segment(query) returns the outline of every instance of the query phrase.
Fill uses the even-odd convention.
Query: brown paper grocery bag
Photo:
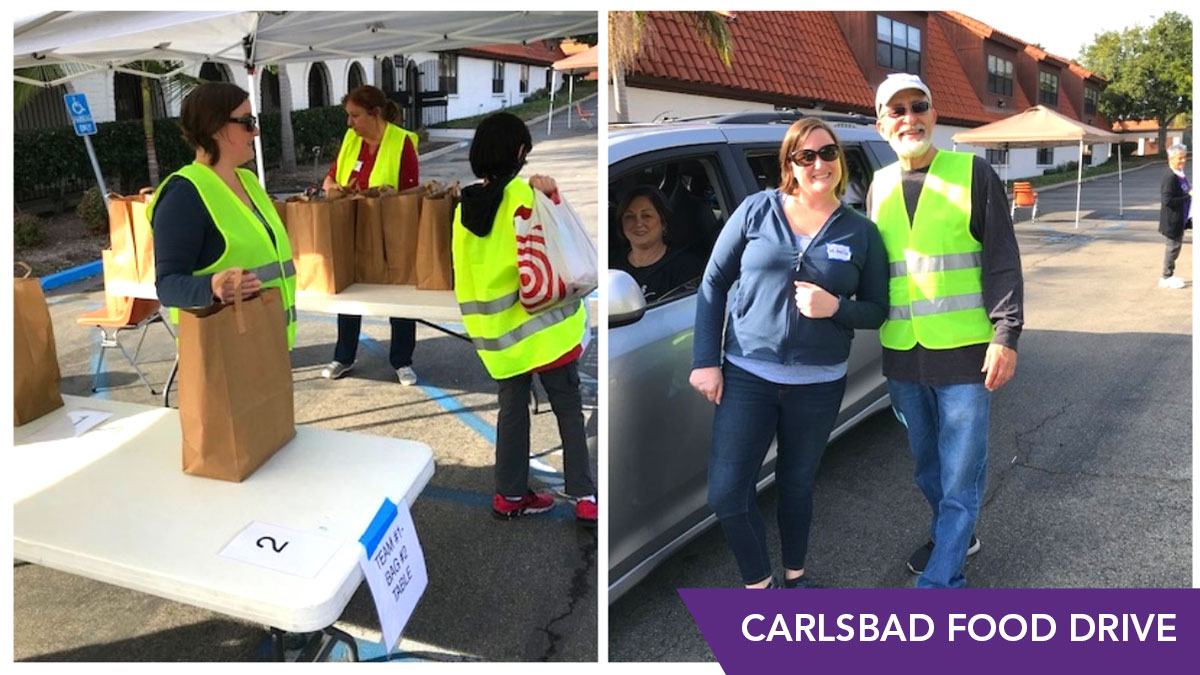
[[[242,302],[239,288],[235,290],[235,304],[219,305],[198,312],[180,311],[179,332],[179,414],[183,440],[183,470],[190,474],[239,482],[247,478],[295,435],[292,375],[287,345],[285,316],[279,289],[268,289],[259,296]],[[241,270],[228,270],[221,274],[235,274],[235,286],[240,286]]]
[[[17,263],[25,268],[25,277],[14,279],[14,352],[13,371],[14,425],[20,426],[65,405],[60,393],[61,376],[58,363],[52,322],[39,280],[30,276],[32,270],[23,263]]]
[[[428,193],[422,200],[420,215],[416,265],[417,287],[422,290],[451,290],[453,286],[453,276],[451,242],[453,212],[459,197],[459,189],[457,183],[449,187],[433,184],[429,186]]]
[[[296,267],[297,290],[334,295],[355,282],[355,231],[356,205],[352,200],[322,200],[295,196],[283,205],[282,212]]]
[[[384,224],[383,204],[380,197],[383,193],[375,189],[356,193],[352,198],[357,207],[355,225],[355,271],[354,278],[356,282],[376,284],[388,284],[388,275],[384,239]]]
[[[152,197],[153,188],[142,188],[137,195],[124,196],[116,193],[109,193],[109,219],[111,246],[116,269],[120,270],[120,279],[150,285],[156,282],[154,261],[152,228],[146,214],[146,207]]]
[[[400,285],[415,285],[417,281],[416,265],[421,202],[426,190],[422,187],[416,187],[382,199],[384,247],[388,276],[388,283]]]

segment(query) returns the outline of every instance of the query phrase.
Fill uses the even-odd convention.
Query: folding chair
[[[1016,207],[1032,207],[1031,221],[1036,222],[1037,207],[1038,205],[1037,193],[1033,191],[1031,183],[1027,182],[1015,182],[1013,186],[1013,201],[1010,210],[1010,219],[1014,216]]]
[[[586,113],[582,108],[581,102],[576,101],[577,114],[581,121],[585,123],[589,129],[594,128],[593,119],[595,115],[594,113]]]
[[[174,340],[175,335],[169,323],[162,314],[160,303],[155,300],[119,297],[110,297],[105,307],[79,316],[76,320],[79,326],[94,326],[101,332],[101,351],[93,376],[92,392],[98,391],[99,376],[104,366],[104,359],[106,351],[111,348],[119,349],[153,396],[158,394],[150,384],[136,362],[149,327],[153,323],[162,323]],[[119,339],[120,332],[139,329],[140,334],[137,346],[131,356]]]

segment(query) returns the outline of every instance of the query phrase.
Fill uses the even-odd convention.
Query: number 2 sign
[[[308,578],[315,577],[343,543],[338,540],[309,532],[304,532],[281,526],[256,521],[250,524],[233,538],[220,552],[221,556],[264,567],[288,574]]]

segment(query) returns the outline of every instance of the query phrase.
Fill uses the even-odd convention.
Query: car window
[[[844,145],[849,175],[842,203],[864,212],[867,191],[873,175],[870,163],[861,147],[857,145]],[[778,148],[759,147],[746,149],[746,159],[760,189],[774,188],[779,186],[781,176],[778,155]]]
[[[645,187],[656,188],[665,202],[667,255],[662,266],[656,265],[637,271],[649,306],[685,297],[694,293],[717,236],[731,211],[731,200],[720,172],[721,163],[715,152],[682,156],[676,155],[654,157],[611,176],[609,188],[610,236],[610,269],[629,269],[630,240],[625,235],[620,209],[633,190]]]

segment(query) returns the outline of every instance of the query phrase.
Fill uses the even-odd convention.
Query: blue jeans
[[[905,380],[889,379],[888,386],[894,410],[907,428],[910,448],[915,460],[914,479],[929,503],[932,513],[930,537],[935,544],[929,561],[916,583],[917,588],[958,588],[967,585],[963,570],[971,537],[974,531],[986,481],[987,447],[990,395],[982,383],[953,385],[928,386]]]
[[[708,504],[718,517],[733,552],[745,585],[758,583],[772,574],[764,521],[756,502],[756,483],[772,438],[777,438],[776,480],[779,497],[778,522],[780,530],[784,566],[792,570],[804,568],[812,511],[812,492],[819,463],[836,420],[845,388],[845,377],[829,383],[801,385],[779,385],[760,378],[728,362],[723,369],[724,384],[721,404],[716,407],[708,473]]]

